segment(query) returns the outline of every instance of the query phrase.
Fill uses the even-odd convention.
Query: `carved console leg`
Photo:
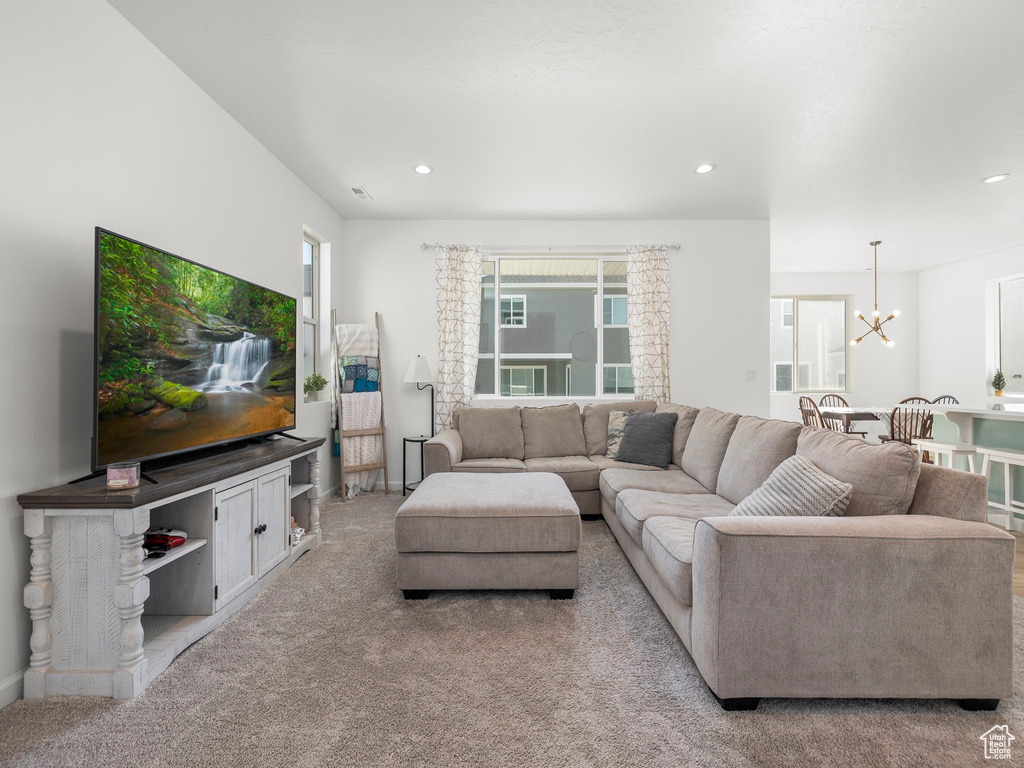
[[[113,591],[114,605],[118,610],[121,621],[119,662],[114,674],[114,699],[125,699],[140,695],[146,684],[148,662],[145,658],[143,649],[144,635],[141,618],[150,590],[149,580],[144,574],[143,564],[144,556],[142,547],[145,532],[149,526],[149,509],[115,510],[114,515],[114,532],[120,538],[119,576],[118,582]]]
[[[319,479],[319,460],[317,451],[306,455],[309,466],[309,475],[312,488],[307,492],[307,496],[309,504],[309,526],[308,533],[318,536],[320,532],[319,511],[320,477]]]
[[[40,699],[46,695],[46,677],[51,665],[51,640],[50,623],[52,600],[51,561],[51,537],[48,523],[42,510],[26,510],[25,515],[25,534],[31,538],[30,581],[24,589],[24,604],[28,608],[32,624],[30,639],[30,665],[24,676],[24,699]]]

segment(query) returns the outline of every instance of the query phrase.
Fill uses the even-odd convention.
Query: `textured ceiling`
[[[864,0],[860,2],[713,0],[698,2],[627,0],[334,0],[109,0],[120,12],[345,218],[771,218],[773,269],[846,270],[871,266],[870,239],[883,239],[882,269],[919,269],[1024,242],[1024,7],[1022,0]],[[1012,172],[1010,181],[984,186],[978,180],[996,172]],[[416,163],[431,163],[436,173],[420,177],[411,170]],[[702,161],[719,165],[705,177],[692,172]],[[352,186],[365,186],[374,200],[355,199]]]

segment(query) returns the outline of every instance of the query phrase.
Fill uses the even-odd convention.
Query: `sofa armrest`
[[[691,653],[708,685],[721,698],[763,697],[1004,698],[1012,694],[1012,575],[1015,541],[1011,535],[985,524],[924,515],[897,515],[847,518],[751,517],[703,518],[694,533],[692,581]]]
[[[424,476],[439,472],[452,472],[452,467],[462,461],[463,446],[460,433],[454,429],[444,429],[424,444]]]

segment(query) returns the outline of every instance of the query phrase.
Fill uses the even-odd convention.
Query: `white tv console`
[[[23,597],[32,622],[30,665],[24,676],[24,697],[31,700],[53,695],[98,695],[124,699],[136,697],[186,648],[222,623],[302,555],[320,543],[319,508],[319,438],[303,441],[280,439],[150,472],[158,484],[144,482],[137,490],[107,491],[104,478],[21,495],[25,533],[31,540],[31,572]],[[144,533],[152,526],[184,529],[189,535],[187,543],[158,559],[143,557]],[[290,541],[290,519],[307,531],[296,545]]]

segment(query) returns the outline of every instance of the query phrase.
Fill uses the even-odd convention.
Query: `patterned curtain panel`
[[[474,392],[479,346],[481,306],[481,253],[478,248],[469,246],[437,246],[436,251],[436,267],[438,318],[438,367],[436,393],[436,417],[439,429],[452,427],[452,414],[471,404]]]
[[[636,245],[627,249],[627,312],[630,353],[636,399],[651,399],[666,403],[670,401],[670,359],[669,355],[670,315],[669,268],[667,255],[663,247]]]

